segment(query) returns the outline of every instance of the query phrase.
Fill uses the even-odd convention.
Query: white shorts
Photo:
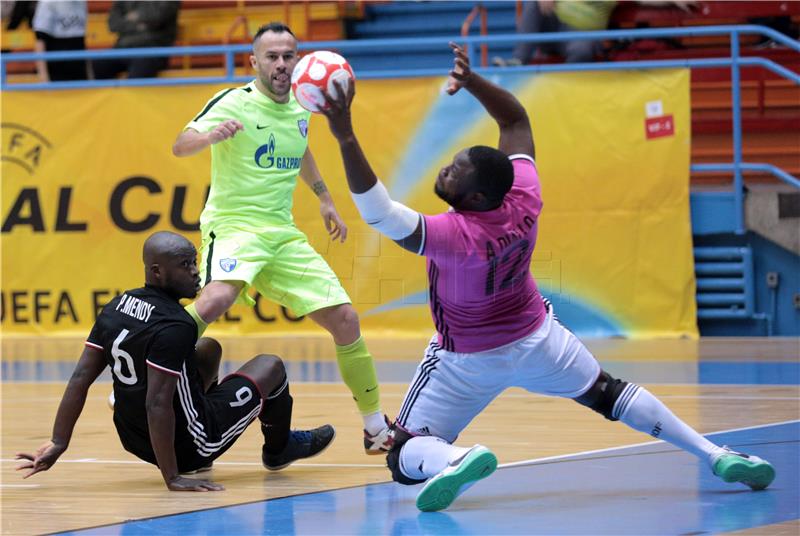
[[[575,398],[585,393],[595,382],[601,371],[599,363],[578,338],[557,321],[548,303],[548,314],[539,329],[530,335],[513,343],[487,351],[472,353],[449,352],[439,347],[437,335],[433,337],[409,387],[397,418],[397,424],[412,435],[432,435],[453,442],[459,434],[492,400],[508,387],[521,387],[531,392],[552,396]]]

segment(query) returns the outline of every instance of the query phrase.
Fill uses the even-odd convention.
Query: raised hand
[[[470,82],[472,76],[472,72],[470,68],[469,59],[464,49],[455,43],[450,41],[449,45],[453,51],[454,55],[454,65],[453,69],[449,71],[449,77],[446,90],[449,95],[453,95]]]
[[[166,484],[171,491],[193,491],[197,492],[218,491],[224,491],[224,487],[209,480],[193,479],[178,476],[171,480]]]
[[[66,446],[56,445],[52,441],[48,441],[38,448],[34,454],[20,453],[16,454],[15,459],[20,460],[26,460],[16,467],[16,471],[25,470],[30,470],[22,478],[27,478],[38,472],[45,471],[52,467],[60,456],[66,450]]]
[[[322,90],[323,97],[325,98],[327,105],[321,112],[328,120],[331,131],[334,136],[340,140],[353,134],[350,109],[355,93],[355,85],[351,80],[345,92],[338,80],[334,80],[333,83],[337,91],[337,95],[334,99],[327,91]]]
[[[215,144],[225,140],[234,136],[239,130],[243,130],[244,128],[243,124],[238,120],[230,119],[223,122],[216,126],[213,130],[208,133],[208,139],[211,144]]]

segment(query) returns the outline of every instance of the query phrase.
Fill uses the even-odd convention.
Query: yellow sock
[[[380,396],[377,376],[373,359],[366,346],[362,336],[354,342],[345,346],[336,345],[336,353],[340,374],[353,395],[360,412],[364,415],[380,411]]]
[[[198,338],[202,337],[203,334],[209,325],[201,318],[196,309],[195,302],[192,302],[184,308],[189,315],[193,318],[197,326],[198,334]]]

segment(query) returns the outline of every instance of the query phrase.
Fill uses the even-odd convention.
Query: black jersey
[[[156,462],[149,435],[146,410],[147,376],[150,367],[178,377],[178,382],[174,402],[176,424],[175,445],[176,453],[194,450],[194,437],[191,430],[202,433],[205,409],[203,401],[202,383],[194,361],[194,350],[197,339],[197,328],[195,322],[176,299],[157,287],[147,286],[127,291],[115,298],[103,308],[86,342],[88,346],[101,350],[112,371],[115,398],[114,421],[124,449],[151,463]]]

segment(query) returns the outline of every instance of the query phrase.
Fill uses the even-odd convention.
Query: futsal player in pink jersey
[[[452,95],[463,88],[476,97],[499,126],[499,148],[476,146],[459,151],[436,178],[434,192],[451,206],[451,211],[429,217],[392,200],[374,173],[358,143],[349,115],[355,85],[334,99],[327,95],[329,107],[325,114],[340,147],[353,200],[367,223],[406,249],[427,257],[430,308],[437,333],[431,340],[409,388],[394,426],[394,444],[386,459],[395,481],[405,484],[426,483],[417,497],[417,507],[424,511],[443,510],[470,485],[494,472],[498,460],[486,446],[460,447],[451,444],[468,423],[505,389],[518,386],[534,393],[570,398],[614,421],[619,420],[636,430],[656,436],[707,461],[713,472],[727,482],[741,482],[756,490],[766,488],[774,478],[774,469],[767,461],[714,445],[683,422],[645,388],[610,376],[581,342],[556,319],[551,304],[541,296],[528,267],[536,241],[542,202],[531,128],[526,111],[511,93],[472,72],[465,51],[451,42],[455,57],[447,92]]]

